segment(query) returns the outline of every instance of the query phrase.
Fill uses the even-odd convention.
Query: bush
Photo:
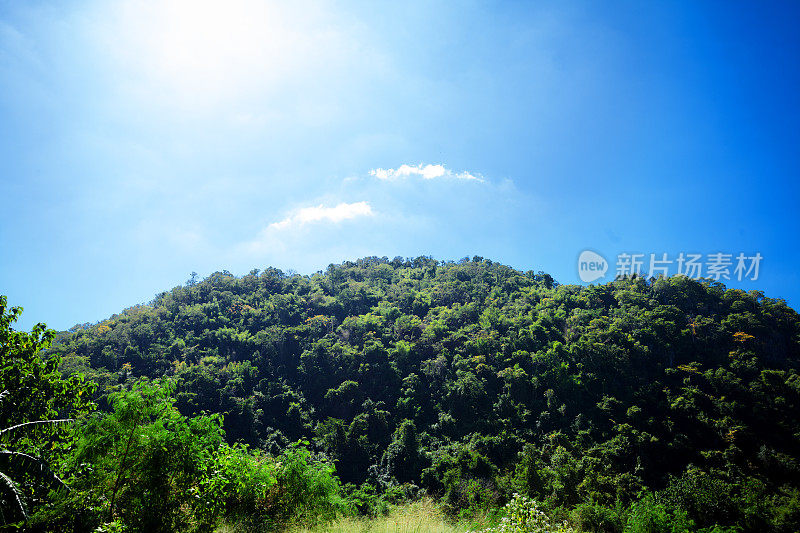
[[[515,493],[512,499],[504,508],[504,514],[499,523],[496,527],[484,529],[481,533],[574,533],[574,529],[565,522],[560,524],[555,523],[540,507],[536,501]]]
[[[577,505],[572,512],[572,520],[582,531],[599,531],[611,533],[621,532],[624,525],[624,516],[619,516],[623,514],[620,510],[607,507],[597,503],[591,503],[587,502]]]
[[[200,482],[197,491],[201,503],[198,510],[198,516],[203,522],[212,523],[222,517],[231,520],[240,520],[247,516],[255,515],[263,519],[275,514],[275,487],[277,483],[277,466],[274,459],[258,452],[252,452],[242,445],[230,446],[223,444],[210,461],[206,477]]]
[[[624,532],[628,533],[691,533],[695,531],[694,523],[688,516],[686,511],[668,508],[664,503],[659,503],[653,494],[649,494],[631,506]]]
[[[64,469],[72,489],[70,497],[72,504],[92,511],[96,518],[106,522],[106,529],[120,528],[151,532],[184,530],[198,526],[194,513],[198,506],[197,487],[205,474],[205,467],[222,444],[221,417],[215,415],[186,418],[174,408],[172,396],[173,387],[170,382],[150,383],[144,381],[135,384],[132,390],[110,395],[112,413],[98,413],[80,422],[75,429],[76,446]]]
[[[334,466],[324,457],[312,454],[306,447],[308,442],[298,442],[288,448],[278,459],[277,466],[276,505],[280,518],[291,519],[305,523],[313,523],[320,520],[333,519],[337,513],[347,512],[347,503],[342,496],[340,483],[335,474]]]

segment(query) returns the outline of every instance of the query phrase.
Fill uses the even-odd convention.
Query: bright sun
[[[294,3],[291,7],[253,0],[228,0],[224,2],[207,0],[125,1],[112,18],[115,22],[108,26],[106,39],[134,83],[144,83],[148,89],[186,104],[203,104],[233,97],[240,98],[258,93],[263,95],[294,80],[330,54],[331,34],[319,13],[305,12]]]

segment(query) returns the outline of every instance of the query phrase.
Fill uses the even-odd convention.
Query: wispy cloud
[[[337,233],[335,226],[344,221],[367,217],[372,217],[376,214],[369,202],[363,201],[350,203],[343,202],[333,206],[319,205],[298,208],[292,211],[284,218],[265,227],[261,231],[253,240],[242,243],[236,247],[234,255],[271,254],[282,254],[287,253],[291,250],[303,250],[316,240],[330,238]],[[301,228],[314,224],[314,232],[299,232]],[[318,243],[313,246],[320,247]]]
[[[486,182],[481,176],[470,173],[466,171],[456,172],[446,168],[442,164],[412,165],[404,164],[395,169],[388,169],[378,168],[370,170],[369,174],[380,180],[389,181],[404,179],[414,176],[427,180],[440,179],[438,178],[449,179],[467,180],[481,182]]]
[[[272,223],[268,226],[267,230],[284,230],[289,228],[302,226],[306,224],[320,222],[327,222],[336,223],[346,220],[366,216],[372,216],[375,214],[369,203],[365,201],[350,203],[341,203],[332,207],[327,207],[322,204],[315,206],[301,208],[296,210],[282,220],[277,222]]]

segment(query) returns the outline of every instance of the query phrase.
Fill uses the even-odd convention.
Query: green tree
[[[222,443],[221,417],[217,415],[187,418],[176,411],[172,394],[174,387],[169,381],[158,383],[138,382],[130,389],[110,395],[111,412],[98,414],[79,423],[77,445],[69,466],[73,486],[83,499],[82,505],[93,509],[104,523],[121,523],[138,531],[180,531],[186,529],[194,518],[199,502],[195,496],[210,463]]]
[[[60,356],[55,355],[43,356],[43,352],[53,340],[55,333],[43,324],[36,324],[31,332],[15,331],[12,326],[23,310],[19,307],[7,308],[7,297],[0,295],[0,429],[0,522],[27,520],[31,512],[39,511],[41,506],[37,503],[31,510],[29,502],[42,500],[53,485],[63,485],[55,472],[56,466],[50,466],[62,459],[68,448],[67,431],[64,425],[70,418],[84,415],[95,407],[91,398],[95,385],[85,383],[81,375],[73,375],[65,379],[59,371]]]

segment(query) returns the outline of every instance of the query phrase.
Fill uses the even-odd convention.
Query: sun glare
[[[130,74],[138,81],[149,85],[151,90],[189,105],[206,103],[232,98],[245,98],[250,95],[268,93],[297,79],[313,63],[321,59],[328,33],[318,25],[313,12],[303,17],[296,7],[252,0],[232,0],[224,2],[205,0],[172,0],[159,2],[126,2],[119,12],[109,38],[119,56],[123,57]]]

